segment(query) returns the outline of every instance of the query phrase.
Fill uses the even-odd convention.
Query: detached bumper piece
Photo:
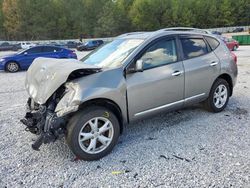
[[[26,127],[25,130],[37,135],[39,135],[36,141],[32,144],[32,148],[35,150],[39,151],[40,145],[45,144],[56,141],[60,136],[64,135],[65,131],[65,120],[62,118],[57,117],[56,113],[54,111],[55,107],[55,103],[54,102],[50,102],[47,106],[43,105],[34,104],[30,98],[29,99],[27,103],[27,110],[26,114],[24,118],[20,120]]]

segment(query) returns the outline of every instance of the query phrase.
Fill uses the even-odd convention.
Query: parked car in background
[[[20,44],[22,49],[26,49],[36,46],[36,44],[28,42],[21,42]]]
[[[98,47],[104,43],[103,40],[93,40],[89,41],[83,44],[84,45],[79,45],[77,48],[78,51],[91,50],[92,50]]]
[[[67,48],[67,46],[65,42],[53,42],[55,41],[51,42],[47,45],[57,46],[58,47]]]
[[[39,58],[29,69],[27,73],[25,86],[29,96],[27,104],[27,112],[25,118],[21,120],[26,126],[26,130],[38,135],[37,139],[32,145],[33,149],[38,150],[42,144],[52,142],[63,136],[77,158],[87,160],[98,160],[111,152],[126,124],[158,114],[164,111],[172,111],[193,104],[202,102],[209,111],[217,113],[222,111],[226,107],[235,85],[238,72],[235,59],[225,44],[214,36],[201,33],[159,30],[154,32],[138,32],[121,35],[108,44],[104,45],[86,56],[81,61],[73,60],[68,61],[62,60],[55,60]],[[41,79],[43,83],[36,81]]]
[[[77,59],[77,57],[74,51],[68,49],[52,46],[36,46],[22,51],[15,54],[8,55],[1,57],[0,58],[0,70],[4,70],[10,72],[16,72],[20,70],[26,70],[32,64],[33,60],[39,57],[58,58],[70,58]]]
[[[20,49],[21,49],[21,45],[19,44],[11,44],[7,42],[4,42],[0,44],[0,51],[16,51]]]
[[[217,35],[222,35],[222,33],[218,31],[211,31],[212,34]]]
[[[241,28],[239,27],[235,29],[234,28],[233,32],[243,32],[244,30],[244,28]]]
[[[78,48],[76,47],[80,45],[83,43],[78,42],[80,43],[73,41],[68,41],[66,44],[67,48]]]
[[[222,37],[220,37],[221,39],[222,40],[226,43],[227,47],[232,51],[236,51],[239,47],[239,42],[232,38]]]

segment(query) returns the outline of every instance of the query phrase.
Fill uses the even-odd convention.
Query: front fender
[[[125,79],[123,75],[123,69],[121,68],[116,68],[118,69],[114,69],[108,70],[84,77],[77,79],[73,81],[72,82],[74,93],[71,99],[69,96],[69,102],[68,106],[79,106],[84,103],[91,100],[98,99],[107,99],[114,102],[114,103],[118,105],[122,113],[123,118],[127,122],[127,114],[126,91],[126,84]],[[58,111],[60,105],[61,106],[62,106],[61,102],[62,100],[63,101],[64,96],[61,101],[58,103],[58,108],[57,106],[56,111]]]

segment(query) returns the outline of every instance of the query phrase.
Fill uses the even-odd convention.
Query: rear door
[[[185,102],[187,103],[202,100],[208,96],[212,85],[215,79],[219,76],[220,72],[220,61],[211,49],[202,35],[185,35],[179,36],[181,47],[182,45],[183,57],[183,62],[185,73]]]
[[[61,53],[62,49],[57,47],[51,46],[44,46],[43,48],[43,52],[42,56],[44,57],[53,58],[61,58]]]
[[[167,37],[158,40],[149,45],[146,49],[142,51],[130,66],[134,66],[136,60],[140,59],[144,61],[143,72],[128,73],[126,77],[127,81],[127,91],[129,114],[130,120],[134,120],[152,114],[157,113],[168,108],[172,108],[183,105],[184,89],[184,73],[182,61],[179,60],[177,53],[178,52],[175,37]]]

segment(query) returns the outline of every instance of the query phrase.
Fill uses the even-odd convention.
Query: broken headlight
[[[58,117],[60,117],[70,113],[73,112],[77,111],[80,103],[79,101],[73,101],[74,98],[76,94],[78,89],[77,84],[70,82],[71,83],[66,83],[65,86],[66,88],[64,96],[62,98],[57,105],[55,111]]]

